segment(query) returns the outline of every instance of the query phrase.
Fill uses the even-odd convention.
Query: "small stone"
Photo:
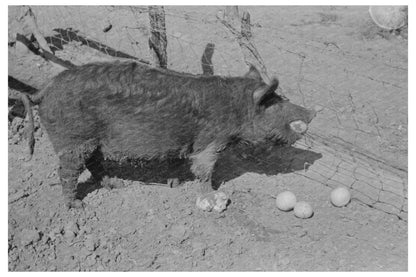
[[[24,175],[24,176],[21,180],[23,181],[21,182],[26,182],[27,181],[33,177],[33,173],[32,172],[28,172],[28,173]]]
[[[67,223],[64,229],[65,233],[70,232],[75,233],[73,234],[77,234],[79,230],[78,226],[75,222],[71,221]]]
[[[206,248],[207,250],[207,245],[205,243],[201,242],[193,242],[192,245],[192,254],[195,256],[204,256],[205,254]]]
[[[44,244],[46,244],[50,239],[50,237],[46,235],[42,236],[41,242]]]
[[[243,249],[240,245],[240,247],[235,248],[233,252],[235,253],[233,254],[240,255],[243,253]]]
[[[22,246],[26,246],[36,242],[40,240],[41,238],[39,233],[37,230],[29,229],[23,229],[20,235],[21,239],[21,242]]]
[[[198,208],[202,209],[204,211],[208,211],[208,212],[212,210],[213,207],[212,206],[207,198],[200,199],[202,198],[198,197],[197,200],[196,204]]]
[[[91,252],[98,248],[99,244],[99,243],[98,239],[94,236],[92,235],[88,235],[84,242],[84,246],[87,247],[85,248]]]
[[[95,217],[96,219],[96,212],[92,210],[90,211],[88,211],[87,214],[87,219],[90,220]]]
[[[228,200],[229,200],[226,194],[222,192],[220,192],[215,194],[215,203],[214,210],[218,212],[221,212],[225,210],[227,206]]]
[[[12,138],[10,142],[11,144],[15,144],[15,145],[19,143],[20,139],[20,135],[19,134],[15,134]]]
[[[63,228],[62,226],[59,226],[55,227],[52,231],[53,233],[58,235],[63,233]]]
[[[72,231],[65,231],[65,232],[64,236],[67,241],[68,242],[72,242],[76,236],[76,234]]]
[[[83,227],[86,223],[87,222],[85,218],[81,217],[80,216],[77,220],[77,224],[79,227]]]
[[[192,215],[193,213],[194,212],[190,209],[186,209],[185,212],[186,215]]]
[[[14,262],[18,260],[19,259],[19,255],[18,251],[10,251],[9,254],[9,261],[13,261]]]
[[[41,128],[39,118],[36,118],[35,116],[34,121],[34,129],[37,130],[40,128]]]
[[[290,262],[290,259],[286,257],[279,260],[279,265],[283,266],[287,266]]]
[[[56,227],[50,231],[48,235],[49,237],[52,241],[56,240],[57,236],[62,235],[63,231],[63,227],[61,226],[57,226],[59,227]]]
[[[187,229],[184,225],[173,225],[171,229],[171,235],[174,237],[179,238],[183,238],[185,236]]]
[[[170,209],[170,207],[168,203],[163,203],[163,206],[165,210],[166,210]]]
[[[51,172],[47,175],[48,180],[49,179],[55,177],[57,175],[57,171],[55,170]]]
[[[24,121],[23,119],[19,117],[15,117],[13,120],[11,126],[12,124],[12,132],[16,134],[19,130],[23,128]]]
[[[204,211],[208,211],[209,212],[213,210],[217,212],[221,212],[225,210],[227,206],[229,198],[227,196],[224,192],[219,192],[215,191],[206,195],[202,198],[203,197],[198,197],[196,202],[196,206]]]
[[[56,239],[56,235],[52,232],[51,232],[47,235],[51,241],[55,241]]]
[[[96,255],[91,255],[87,257],[85,261],[85,265],[88,267],[94,266],[95,265],[97,261],[96,260]]]
[[[99,239],[100,243],[100,247],[104,248],[102,249],[107,249],[112,248],[112,245],[109,239],[110,238],[103,237]]]
[[[35,136],[42,137],[43,136],[43,132],[41,128],[38,128],[35,133],[37,135]]]
[[[22,136],[25,137],[25,133],[23,132],[25,132],[25,128],[20,128],[17,133],[20,135],[21,138]]]

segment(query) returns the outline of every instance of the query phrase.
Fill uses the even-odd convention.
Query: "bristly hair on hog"
[[[88,64],[67,70],[59,74],[37,95],[28,97],[25,106],[29,106],[29,102],[39,103],[39,112],[42,123],[60,160],[59,174],[68,206],[78,206],[74,204],[77,178],[85,167],[90,170],[94,178],[101,179],[105,171],[95,153],[99,151],[105,159],[120,161],[124,159],[139,160],[163,159],[174,156],[189,157],[192,162],[191,170],[201,182],[204,191],[210,191],[212,170],[217,159],[217,151],[237,139],[259,144],[265,141],[292,144],[306,132],[308,124],[316,114],[314,112],[291,103],[284,97],[275,93],[279,83],[277,79],[273,79],[269,85],[265,83],[256,69],[252,66],[246,75],[241,77],[231,77],[196,75],[181,73],[166,69],[154,68],[133,62],[109,62]]]

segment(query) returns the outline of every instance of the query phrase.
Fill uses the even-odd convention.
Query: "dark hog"
[[[133,62],[113,62],[88,64],[64,71],[58,75],[41,91],[35,95],[21,97],[28,110],[30,104],[39,104],[39,113],[42,123],[59,158],[59,175],[65,201],[68,207],[82,207],[82,201],[76,198],[77,178],[86,167],[98,182],[106,174],[99,156],[116,162],[128,159],[138,161],[160,160],[172,157],[190,158],[191,164],[191,171],[199,181],[201,194],[196,203],[201,209],[223,211],[229,198],[224,193],[212,190],[211,177],[219,152],[231,143],[243,141],[255,144],[268,142],[292,144],[306,132],[308,124],[315,117],[315,112],[293,104],[283,97],[274,93],[278,86],[277,78],[266,84],[253,66],[244,77],[230,77],[195,75],[180,73],[174,71],[150,67]],[[32,154],[34,145],[33,130],[30,134],[29,144]],[[33,118],[29,112],[29,125],[33,129]]]

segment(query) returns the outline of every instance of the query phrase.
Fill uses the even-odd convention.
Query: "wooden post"
[[[149,46],[151,50],[154,57],[155,64],[163,68],[167,68],[167,42],[165,20],[165,12],[163,6],[149,6],[150,29],[151,35],[149,39]]]
[[[205,48],[204,52],[201,59],[201,64],[204,76],[205,75],[213,75],[214,73],[214,69],[212,63],[212,57],[214,52],[215,44],[211,43],[208,43]]]

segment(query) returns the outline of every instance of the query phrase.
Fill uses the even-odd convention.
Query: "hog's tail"
[[[28,116],[28,124],[25,131],[26,134],[29,147],[29,152],[30,156],[26,159],[30,161],[33,155],[35,142],[34,135],[34,122],[33,115],[31,107],[31,101],[28,96],[28,95],[21,93],[20,98],[24,105],[26,112]]]
[[[49,88],[51,85],[51,83],[48,85],[43,89],[39,91],[34,94],[29,95],[24,92],[20,93],[20,99],[23,103],[25,109],[28,116],[28,124],[25,131],[27,142],[28,140],[29,151],[29,155],[26,159],[26,161],[32,160],[31,159],[33,155],[35,143],[34,134],[34,121],[33,114],[31,106],[40,104],[46,92]]]

